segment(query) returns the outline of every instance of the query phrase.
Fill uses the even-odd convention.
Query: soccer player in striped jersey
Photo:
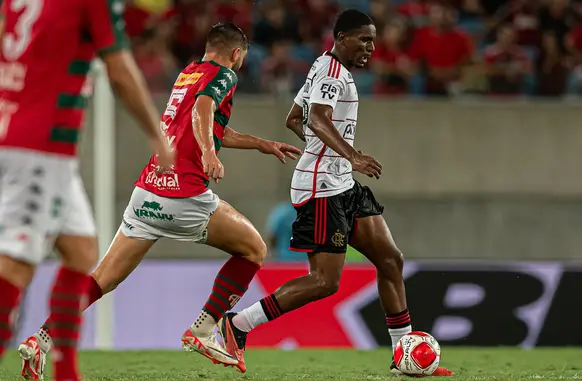
[[[238,133],[228,126],[238,79],[235,71],[241,68],[248,46],[248,40],[243,31],[233,24],[216,24],[208,34],[205,55],[202,60],[191,63],[180,74],[175,82],[161,121],[160,127],[167,139],[167,145],[176,151],[176,165],[161,173],[159,156],[153,155],[136,182],[136,186],[124,214],[120,228],[105,257],[91,275],[89,283],[89,306],[122,283],[139,264],[152,246],[161,238],[208,244],[232,255],[217,274],[211,293],[199,316],[182,336],[182,347],[188,351],[196,351],[216,363],[237,366],[238,360],[232,356],[216,341],[214,329],[224,314],[236,304],[261,266],[266,253],[266,246],[256,229],[246,218],[209,189],[209,181],[222,179],[225,171],[217,155],[221,147],[244,149],[256,149],[262,153],[275,155],[284,164],[286,157],[293,159],[302,152],[295,147],[283,143],[267,141],[250,135]],[[34,353],[35,357],[24,362],[24,366],[42,373],[42,367],[38,367],[50,349],[53,335],[50,326],[57,315],[54,311],[41,329],[20,346]]]
[[[372,157],[359,152],[353,146],[357,126],[358,94],[350,69],[364,67],[373,54],[376,31],[373,21],[367,15],[356,10],[346,10],[339,15],[334,28],[335,45],[331,52],[326,52],[314,62],[304,85],[295,99],[286,124],[298,137],[306,142],[306,148],[296,167],[291,186],[291,198],[297,212],[297,217],[294,223],[290,249],[308,254],[310,269],[309,274],[284,284],[274,293],[239,313],[227,313],[219,325],[228,351],[239,359],[238,369],[243,372],[247,369],[243,357],[247,333],[257,326],[310,303],[334,294],[338,288],[348,242],[370,260],[378,269],[378,290],[394,348],[403,335],[411,331],[411,321],[407,306],[402,273],[403,258],[382,215],[384,208],[376,200],[371,190],[352,178],[352,170],[371,177],[380,178],[382,165]],[[453,375],[447,369],[439,368],[434,375]],[[394,373],[400,373],[392,361],[391,368]]]
[[[0,67],[0,356],[4,353],[12,335],[12,321],[22,293],[33,277],[36,267],[55,245],[62,259],[50,297],[49,303],[53,318],[50,327],[55,351],[52,381],[76,381],[80,379],[77,360],[77,348],[82,321],[81,317],[82,303],[88,292],[90,284],[88,273],[96,263],[98,255],[97,239],[91,209],[78,169],[77,145],[84,116],[87,97],[92,87],[89,75],[91,63],[96,54],[103,58],[113,88],[147,133],[154,151],[158,152],[161,168],[171,168],[173,156],[159,127],[157,112],[147,91],[143,78],[129,50],[124,31],[122,2],[102,0],[4,0],[2,4]],[[44,360],[37,362],[35,368],[24,366],[21,374],[28,379],[38,379],[44,365]],[[36,341],[19,353],[27,361],[34,358]]]

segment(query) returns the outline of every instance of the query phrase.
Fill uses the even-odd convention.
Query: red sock
[[[82,322],[81,312],[88,293],[91,277],[83,273],[62,267],[57,275],[50,299],[51,322],[49,327],[53,342],[53,381],[77,381],[79,377],[77,355],[77,349]]]
[[[83,311],[84,311],[97,301],[103,296],[103,292],[101,288],[95,279],[90,275],[89,284],[88,299],[88,303],[85,307],[81,306]],[[41,328],[50,333],[49,330],[50,323],[52,318],[52,314],[51,313]]]
[[[231,257],[220,270],[215,279],[211,295],[202,309],[214,318],[218,322],[229,309],[233,308],[246,291],[250,283],[260,268],[260,265],[241,257]]]
[[[13,324],[13,311],[18,307],[21,290],[11,283],[0,277],[0,358],[4,353],[9,344],[12,336]]]

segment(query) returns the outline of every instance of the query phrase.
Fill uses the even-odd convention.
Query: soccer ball
[[[434,337],[427,333],[418,331],[414,331],[402,337],[398,343],[394,351],[394,361],[399,370],[406,375],[415,376],[428,376],[433,374],[438,367],[440,362],[441,352],[440,346]]]

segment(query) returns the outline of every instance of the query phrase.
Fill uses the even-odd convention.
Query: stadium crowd
[[[378,29],[376,51],[369,68],[355,72],[355,76],[361,93],[384,95],[432,95],[445,96],[470,93],[497,96],[576,96],[581,92],[582,76],[582,0],[262,0],[134,0],[128,4],[126,14],[127,27],[139,65],[145,73],[153,91],[167,91],[179,70],[190,61],[200,57],[204,49],[203,43],[206,30],[216,21],[232,21],[242,27],[250,36],[252,43],[239,87],[243,92],[286,94],[292,93],[299,88],[314,58],[333,45],[330,27],[338,10],[352,6],[369,13],[375,21]]]

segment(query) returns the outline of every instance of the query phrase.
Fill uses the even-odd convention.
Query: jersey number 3
[[[13,13],[22,12],[14,27],[14,33],[5,33],[2,42],[2,48],[4,57],[9,61],[14,61],[19,59],[24,53],[28,47],[31,41],[33,25],[40,16],[43,6],[43,0],[14,0],[10,2],[9,11]]]

